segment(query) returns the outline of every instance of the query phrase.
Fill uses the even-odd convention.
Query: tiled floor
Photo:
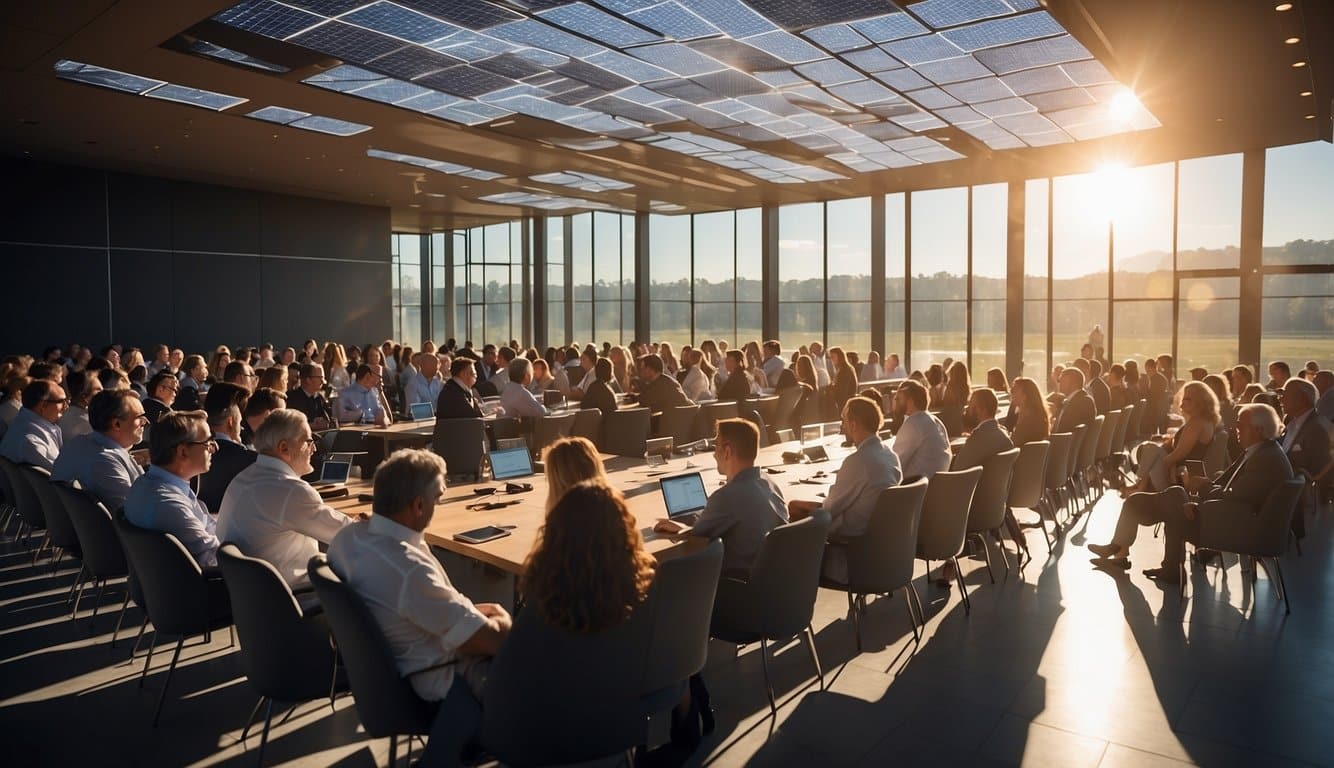
[[[843,594],[821,590],[814,624],[827,687],[821,692],[802,644],[781,645],[771,666],[781,703],[777,719],[769,717],[757,649],[715,644],[705,674],[719,712],[719,726],[691,762],[715,766],[1033,765],[1037,766],[1334,765],[1334,558],[1331,553],[1334,513],[1327,507],[1309,524],[1304,556],[1284,559],[1294,614],[1286,617],[1264,574],[1254,587],[1230,556],[1227,569],[1194,567],[1188,600],[1139,576],[1140,568],[1157,565],[1162,543],[1146,533],[1136,545],[1132,573],[1114,575],[1090,567],[1085,542],[1107,540],[1120,503],[1109,493],[1059,544],[1049,560],[1038,532],[1029,533],[1037,560],[993,586],[981,561],[965,560],[973,612],[967,617],[957,593],[929,585],[919,563],[917,584],[929,616],[926,635],[914,645],[901,595],[872,603],[863,619],[864,651],[857,654]],[[116,649],[107,647],[121,595],[106,595],[93,633],[89,600],[73,622],[63,601],[75,570],[30,569],[24,552],[7,540],[0,545],[0,731],[8,765],[253,765],[257,737],[238,741],[254,700],[225,632],[184,652],[159,729],[149,727],[169,654],[158,653],[145,688],[137,687],[143,659],[127,660],[141,614],[132,608]],[[327,702],[303,704],[271,735],[266,764],[384,766],[388,741],[365,738],[349,697],[331,710]]]

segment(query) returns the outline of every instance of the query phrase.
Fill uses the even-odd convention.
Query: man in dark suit
[[[1083,373],[1079,368],[1071,367],[1063,370],[1058,381],[1059,391],[1065,397],[1052,432],[1057,433],[1072,432],[1077,426],[1092,423],[1096,416],[1096,406],[1091,396],[1084,389],[1085,382]]]
[[[1236,427],[1244,453],[1214,481],[1204,478],[1186,478],[1186,487],[1173,486],[1160,493],[1134,493],[1124,503],[1111,544],[1103,545],[1090,544],[1088,548],[1104,562],[1127,567],[1129,549],[1140,525],[1165,524],[1165,549],[1161,568],[1146,569],[1145,574],[1164,583],[1179,584],[1185,541],[1198,538],[1201,515],[1237,516],[1254,514],[1276,485],[1293,477],[1292,468],[1276,439],[1280,425],[1276,412],[1267,405],[1251,404],[1242,407]],[[1190,500],[1187,490],[1198,495],[1199,502]]]
[[[993,391],[989,389],[981,389],[971,392],[964,419],[975,424],[963,446],[958,449],[953,458],[951,470],[958,471],[984,465],[985,461],[1002,452],[1012,449],[1014,446],[1009,436],[996,420],[998,401]]]
[[[1329,447],[1329,436],[1330,424],[1314,409],[1319,392],[1312,383],[1303,379],[1294,377],[1287,380],[1282,389],[1281,404],[1285,415],[1284,430],[1280,444],[1295,472],[1312,478],[1320,475],[1330,462]],[[1303,496],[1293,520],[1293,531],[1299,540],[1305,537],[1304,516],[1302,512],[1310,503],[1309,488],[1303,491]]]
[[[241,433],[244,411],[249,405],[250,393],[240,385],[223,382],[211,387],[205,398],[205,410],[213,438],[218,442],[218,448],[207,471],[199,476],[198,498],[213,515],[220,510],[222,499],[233,478],[256,461],[258,453],[242,444]]]
[[[473,390],[478,378],[474,361],[465,357],[460,357],[453,360],[450,367],[451,377],[442,387],[435,409],[437,423],[442,420],[464,418],[482,418],[484,414],[481,407],[481,400]]]
[[[298,388],[288,391],[287,407],[302,412],[306,417],[312,430],[328,429],[334,423],[330,406],[322,390],[325,378],[322,365],[307,363],[301,366]]]
[[[658,354],[649,354],[640,357],[637,362],[640,381],[637,403],[655,413],[674,407],[692,405],[692,401],[685,395],[679,383],[672,376],[663,376],[663,362]]]
[[[1108,376],[1109,380],[1108,385],[1111,410],[1122,410],[1134,401],[1125,384],[1125,368],[1120,364],[1113,364],[1109,370]]]
[[[1088,364],[1090,369],[1090,378],[1087,389],[1094,401],[1097,415],[1104,415],[1112,410],[1110,389],[1108,385],[1102,378],[1102,365],[1096,360],[1090,360]]]
[[[173,374],[164,371],[157,374],[150,381],[147,388],[149,395],[143,402],[145,415],[148,419],[149,428],[166,413],[171,412],[179,387],[179,382]]]
[[[580,409],[599,408],[604,416],[615,411],[617,407],[615,397],[609,385],[613,375],[613,370],[611,362],[608,358],[598,358],[594,365],[595,381],[590,384],[580,403]]]

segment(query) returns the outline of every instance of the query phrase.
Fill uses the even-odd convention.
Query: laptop
[[[565,405],[565,395],[559,390],[543,390],[543,404],[549,408],[555,408]]]
[[[695,472],[660,479],[660,486],[669,519],[684,522],[693,522],[704,509],[707,503],[707,495],[701,474]]]
[[[429,402],[420,402],[410,404],[409,409],[409,416],[410,420],[416,422],[429,420],[434,417],[433,408],[433,404]]]
[[[492,472],[492,479],[497,480],[507,480],[534,475],[534,469],[530,453],[526,445],[494,450],[489,453]]]
[[[800,437],[802,443],[817,442],[821,440],[824,434],[822,424],[807,424],[800,427]]]
[[[327,460],[322,464],[320,478],[312,485],[316,488],[330,487],[346,483],[349,477],[351,465],[350,461],[343,461]]]

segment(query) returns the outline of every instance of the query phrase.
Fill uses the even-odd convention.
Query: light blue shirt
[[[16,463],[43,467],[51,471],[63,445],[63,436],[59,426],[48,421],[31,409],[22,408],[14,418],[0,443],[0,455]]]
[[[409,405],[421,402],[429,402],[434,406],[438,400],[444,381],[438,373],[429,379],[417,371],[408,381],[404,388],[405,394],[405,403]]]
[[[216,535],[216,521],[192,491],[187,481],[157,466],[152,466],[134,482],[124,503],[125,516],[129,522],[141,528],[173,534],[196,560],[202,568],[214,567],[218,564],[216,555],[220,542]]]
[[[355,382],[340,392],[338,407],[339,411],[338,418],[340,422],[354,422],[364,417],[369,421],[378,421],[383,412],[377,390],[369,389]]]
[[[52,474],[52,481],[68,482],[76,481],[89,493],[113,512],[123,506],[133,483],[145,472],[124,447],[102,433],[93,432],[73,439],[66,444],[55,462]]]

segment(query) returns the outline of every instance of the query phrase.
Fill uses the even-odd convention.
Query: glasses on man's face
[[[212,438],[207,440],[199,441],[189,441],[185,444],[192,446],[205,446],[208,452],[214,452],[218,450],[219,446],[218,442]]]
[[[45,398],[43,402],[60,405],[67,405],[71,402],[70,398],[66,397],[67,398]]]

